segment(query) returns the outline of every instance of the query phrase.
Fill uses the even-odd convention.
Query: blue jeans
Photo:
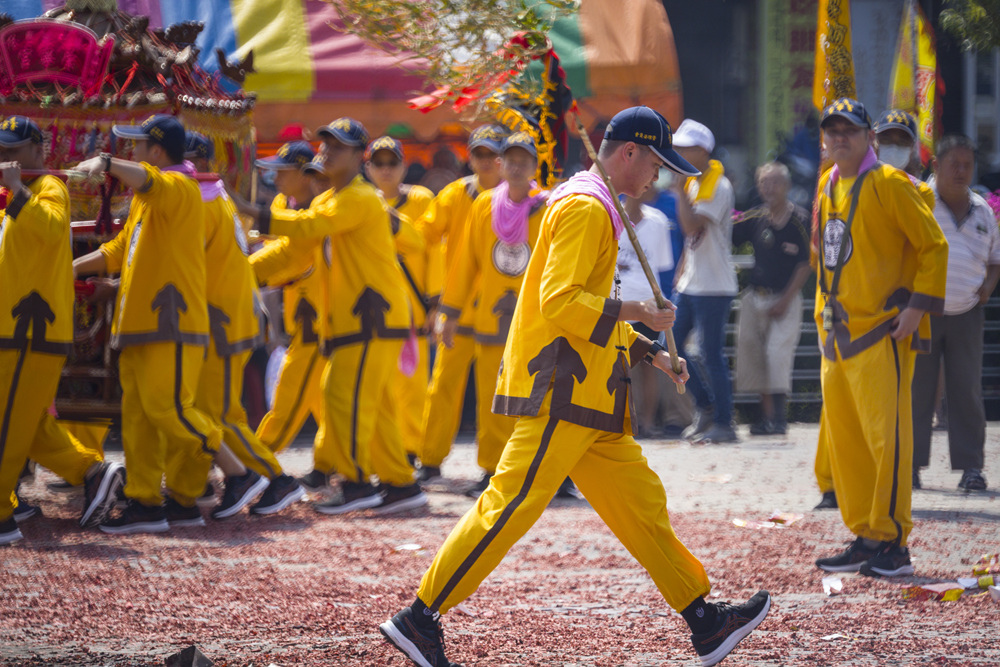
[[[697,296],[678,294],[676,319],[672,330],[681,355],[688,361],[688,370],[691,377],[687,384],[699,409],[706,410],[714,408],[713,423],[729,427],[732,421],[732,389],[728,361],[724,353],[725,329],[733,296]],[[700,334],[702,356],[694,359],[687,351],[686,341],[695,328]],[[661,343],[665,344],[665,334],[661,334]]]

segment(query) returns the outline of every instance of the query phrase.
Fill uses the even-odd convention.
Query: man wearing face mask
[[[907,112],[897,109],[891,109],[884,112],[874,126],[876,137],[876,152],[880,161],[902,170],[915,177],[919,177],[921,164],[915,154],[917,127],[914,118]],[[930,206],[933,207],[933,194],[931,194]]]

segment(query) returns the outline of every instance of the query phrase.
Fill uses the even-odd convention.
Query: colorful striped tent
[[[366,45],[353,36],[336,30],[337,17],[332,5],[322,0],[117,0],[121,11],[149,17],[151,30],[192,19],[206,24],[198,39],[200,65],[208,72],[218,71],[215,49],[222,49],[231,61],[245,56],[252,48],[256,73],[248,75],[244,87],[259,97],[254,116],[260,140],[272,140],[283,125],[295,121],[312,128],[344,114],[363,120],[375,134],[393,128],[393,132],[427,140],[436,136],[442,127],[459,120],[451,110],[442,107],[424,115],[408,108],[406,100],[427,89],[413,62],[400,65],[396,59]],[[660,0],[630,0],[628,13],[614,0],[583,0],[577,15],[559,21],[551,37],[572,87],[590,126],[630,104],[643,103],[655,107],[676,125],[682,118],[679,68],[670,25]],[[4,0],[1,11],[17,19],[33,18],[64,3],[60,0]]]

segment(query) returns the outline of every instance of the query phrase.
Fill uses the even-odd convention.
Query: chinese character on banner
[[[821,110],[834,100],[844,97],[856,98],[855,79],[851,43],[850,0],[820,0],[817,15],[816,48],[813,87],[813,103],[816,108]]]
[[[888,104],[889,108],[900,109],[911,113],[917,121],[922,163],[927,164],[933,153],[935,137],[935,119],[936,89],[938,85],[935,38],[933,29],[923,12],[915,2],[908,1],[904,8],[891,79]]]

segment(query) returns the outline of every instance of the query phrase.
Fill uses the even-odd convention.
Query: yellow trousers
[[[550,393],[537,417],[520,417],[488,488],[454,528],[421,581],[418,597],[429,607],[443,613],[471,595],[538,518],[568,474],[604,522],[647,571],[670,607],[680,611],[696,599],[709,593],[710,584],[702,564],[687,549],[672,530],[666,505],[666,495],[659,477],[649,467],[638,444],[631,435],[598,431],[549,417]]]
[[[309,415],[313,416],[319,428],[314,443],[322,440],[323,414],[322,374],[326,364],[318,343],[302,343],[297,333],[286,351],[275,390],[271,410],[265,415],[257,429],[256,436],[272,452],[281,451],[295,439]]]
[[[429,370],[429,344],[426,336],[420,335],[418,339],[418,362],[415,372],[409,378],[400,371],[394,384],[399,417],[399,426],[404,449],[409,454],[420,456],[423,431],[423,420],[428,392]]]
[[[78,421],[59,419],[59,425],[65,429],[69,435],[83,446],[88,449],[103,453],[103,445],[111,425],[111,419],[102,419],[94,421]]]
[[[47,410],[54,400],[65,356],[39,353],[28,350],[0,350],[0,408],[3,412],[0,428],[0,522],[12,517],[16,502],[14,495],[20,474],[28,457],[74,484],[82,484],[87,468],[103,459],[100,453],[86,448],[71,438]]]
[[[168,491],[183,506],[192,506],[203,491],[206,479],[222,440],[222,429],[216,421],[195,406],[199,377],[205,358],[205,348],[171,342],[160,342],[124,347],[119,360],[120,379],[123,392],[122,405],[122,431],[127,477],[125,496],[150,507],[162,503],[161,488],[164,472],[169,480]]]
[[[849,359],[832,362],[824,357],[820,366],[824,408],[818,438],[829,453],[833,481],[843,520],[848,528],[857,536],[880,541],[896,541],[904,547],[911,529],[912,455],[913,448],[911,391],[915,354],[907,344],[898,344],[888,336]]]
[[[439,467],[449,453],[460,424],[464,396],[470,366],[474,359],[475,345],[473,338],[467,335],[455,335],[453,348],[448,348],[441,344],[437,346],[435,361],[427,398],[423,421],[423,439],[420,450],[420,460],[424,465]]]
[[[496,384],[504,350],[503,345],[484,345],[477,343],[475,347],[476,367],[475,373],[477,394],[477,459],[479,467],[490,473],[495,472],[505,446],[514,430],[518,418],[493,413],[491,408],[496,388]]]
[[[829,450],[825,439],[819,438],[817,442],[817,448],[814,469],[815,474],[820,493],[824,494],[835,490],[834,489]],[[825,406],[821,410],[820,422],[822,424],[826,417],[826,411]]]
[[[284,472],[272,450],[262,444],[248,424],[246,413],[241,401],[245,367],[253,351],[247,350],[226,356],[219,355],[213,343],[210,347],[201,371],[195,405],[222,426],[223,441],[246,467],[272,480]]]
[[[402,346],[401,340],[375,338],[369,341],[337,347],[331,354],[323,376],[325,428],[323,442],[318,445],[314,454],[316,469],[326,472],[336,471],[352,482],[367,481],[373,472],[385,484],[401,486],[413,483],[414,470],[407,461],[401,440],[393,385],[398,375],[398,362]]]

